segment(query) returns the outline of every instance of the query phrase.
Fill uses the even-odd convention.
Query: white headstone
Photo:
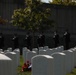
[[[64,51],[64,46],[61,46],[61,50]]]
[[[53,49],[57,52],[61,52],[59,48],[60,47],[57,47]]]
[[[26,61],[26,53],[30,51],[29,49],[25,48],[23,50],[23,58],[24,64]]]
[[[38,50],[39,52],[38,48],[33,48],[32,51],[34,51],[38,54],[39,53]]]
[[[4,51],[2,50],[4,49],[0,49],[0,52]]]
[[[0,54],[4,54],[4,52],[0,52]]]
[[[67,51],[71,52],[71,57],[72,59],[71,60],[72,68],[71,72],[74,68],[74,51],[71,49]]]
[[[59,48],[51,48],[53,49],[43,50],[39,50],[39,54],[42,55],[50,55],[56,52],[60,52]]]
[[[48,50],[50,48],[48,46],[44,46],[44,50]]]
[[[74,52],[70,49],[71,50],[67,50],[71,53],[71,59],[70,57],[71,63],[71,72],[74,68]]]
[[[66,74],[69,73],[70,73],[71,66],[71,62],[70,57],[71,59],[70,53],[66,50],[62,52],[66,54],[65,64]]]
[[[22,53],[24,56],[24,51],[27,50],[27,47],[23,47],[22,49]]]
[[[3,54],[0,54],[0,75],[13,75],[13,71],[14,72],[12,69],[13,67],[12,63],[12,59],[11,59]]]
[[[16,49],[12,52],[15,52],[17,55],[17,66],[21,65],[20,64],[20,50],[18,49]]]
[[[47,55],[46,52],[46,50],[39,50],[39,55]]]
[[[72,49],[74,53],[74,67],[76,67],[76,48]]]
[[[10,47],[6,49],[9,50],[11,52],[12,52],[12,48]]]
[[[23,50],[27,49],[27,47],[23,47]]]
[[[32,57],[37,55],[38,54],[34,51],[30,51],[26,53],[26,64],[28,60],[29,62],[30,63],[31,63],[31,59]]]
[[[4,50],[4,53],[9,52],[11,51],[8,50]]]
[[[44,50],[44,48],[42,47],[37,48],[40,50]]]
[[[65,75],[66,74],[65,65],[65,56],[67,56],[63,53],[59,52],[55,53],[54,54],[53,52],[52,57],[54,57],[54,69],[55,75]]]
[[[51,48],[53,49],[46,50],[46,54],[49,55],[54,54],[52,53],[59,52],[55,49],[57,48]]]
[[[64,46],[61,46],[57,47],[59,52],[62,52],[64,50]]]
[[[32,60],[32,75],[54,75],[54,60],[52,56],[46,55],[37,55],[33,57]]]
[[[66,69],[66,73],[70,73],[72,70],[72,64],[73,60],[72,62],[73,57],[73,53],[71,51],[67,50],[66,50],[62,52],[66,54],[65,64],[66,66],[65,65]]]
[[[12,61],[13,63],[12,62],[13,68],[13,75],[17,75],[17,56],[15,52],[8,52],[4,54],[13,60]]]

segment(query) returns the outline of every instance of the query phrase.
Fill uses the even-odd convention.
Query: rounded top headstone
[[[12,60],[12,59],[3,54],[0,54],[0,60]]]
[[[32,58],[32,59],[41,57],[40,58],[42,57],[43,58],[54,58],[52,56],[48,55],[37,55]]]
[[[57,55],[65,55],[65,53],[60,52],[56,52],[51,55],[55,55],[53,54]]]
[[[36,51],[38,50],[38,48],[34,48],[31,50]]]

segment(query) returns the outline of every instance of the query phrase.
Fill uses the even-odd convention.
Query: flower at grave
[[[24,65],[22,67],[22,72],[27,71],[28,70],[28,66],[25,62]]]
[[[31,66],[31,64],[28,60],[27,62],[23,64],[21,72],[30,71],[31,71],[32,64]]]
[[[28,66],[25,62],[24,65],[26,69]]]

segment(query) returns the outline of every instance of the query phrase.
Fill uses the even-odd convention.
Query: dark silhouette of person
[[[2,33],[0,33],[0,49],[3,49],[4,45],[4,38]]]
[[[45,44],[45,37],[44,33],[41,37],[41,45],[44,46]]]
[[[70,38],[70,34],[67,29],[64,34],[65,45],[66,49],[69,49]]]
[[[59,43],[59,35],[56,30],[54,33],[53,40],[54,38],[54,47],[57,47]]]
[[[31,38],[32,38],[30,34],[28,34],[30,33],[26,34],[25,40],[26,44],[26,47],[29,49],[31,49]]]
[[[45,35],[40,34],[37,39],[38,48],[39,47],[43,47],[45,44]]]
[[[39,34],[41,35],[38,35],[37,41],[38,47],[41,47],[41,36],[43,35]]]
[[[19,47],[19,39],[17,35],[18,34],[14,34],[14,36],[12,40],[13,40],[14,45],[14,49],[15,49]]]

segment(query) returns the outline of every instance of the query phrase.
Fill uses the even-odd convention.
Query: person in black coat
[[[37,39],[38,48],[39,47],[43,47],[45,44],[45,35],[40,34]]]
[[[44,33],[41,37],[42,46],[46,45],[45,44],[45,37]]]
[[[54,33],[53,40],[54,38],[54,47],[57,47],[59,43],[59,35],[56,30]]]
[[[14,34],[14,36],[12,40],[13,40],[14,45],[14,49],[15,49],[19,47],[19,39],[17,35],[18,34]]]
[[[37,41],[38,47],[41,47],[42,46],[41,37],[43,35],[39,34],[41,35],[38,35]]]
[[[65,45],[66,49],[69,49],[70,38],[70,34],[67,29],[64,34]]]
[[[32,38],[30,34],[26,34],[25,40],[26,44],[26,47],[29,49],[31,49],[31,38]]]
[[[0,49],[3,49],[4,45],[4,38],[2,33],[0,33]]]

